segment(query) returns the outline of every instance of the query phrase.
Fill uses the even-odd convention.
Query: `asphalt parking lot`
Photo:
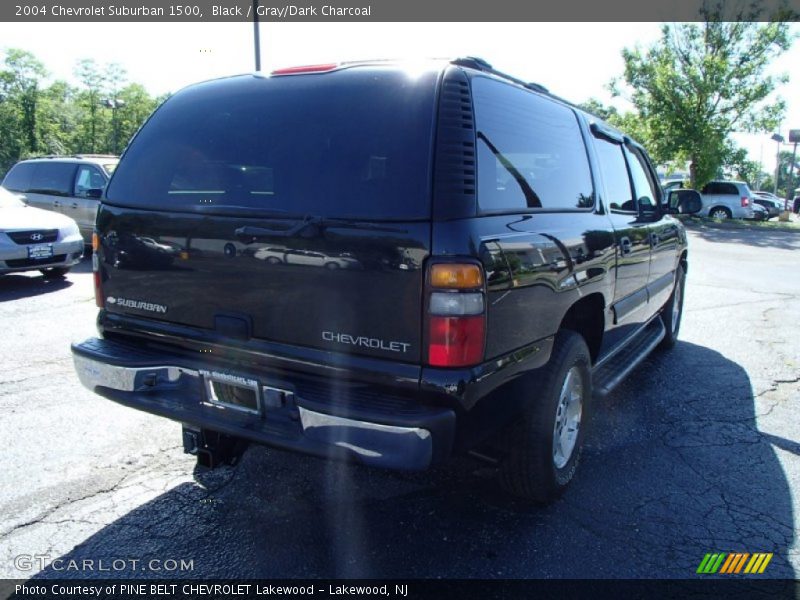
[[[491,466],[461,458],[447,468],[423,473],[386,473],[252,446],[238,467],[196,473],[194,459],[181,453],[180,425],[112,404],[82,389],[73,373],[69,343],[93,335],[95,310],[89,262],[85,260],[65,281],[46,282],[37,273],[0,277],[0,439],[4,439],[0,496],[0,577],[375,577],[380,578],[691,577],[706,552],[773,552],[765,577],[797,578],[800,568],[797,535],[800,513],[800,235],[781,232],[707,229],[690,232],[690,264],[681,342],[672,352],[649,358],[612,396],[597,406],[579,476],[564,499],[547,508],[530,507],[499,494]],[[109,571],[55,569],[51,559],[126,561],[122,569]],[[183,570],[171,570],[180,560],[192,562]]]

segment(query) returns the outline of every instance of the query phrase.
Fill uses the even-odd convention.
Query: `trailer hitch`
[[[206,429],[198,429],[185,425],[182,430],[184,453],[197,456],[197,466],[212,469],[225,465],[234,466],[238,463],[248,446],[248,442],[240,438],[215,431]]]

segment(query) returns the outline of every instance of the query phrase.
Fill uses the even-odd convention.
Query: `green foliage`
[[[769,176],[762,171],[760,162],[748,159],[746,150],[742,148],[732,148],[724,160],[724,171],[728,172],[728,177],[745,182],[753,190],[757,190],[763,187],[765,178]],[[725,173],[719,173],[719,177],[725,177]]]
[[[631,93],[630,98],[637,110],[639,123],[628,124],[638,128],[638,139],[646,145],[656,161],[685,160],[690,162],[693,186],[698,187],[717,175],[721,167],[731,160],[729,135],[734,131],[767,132],[775,129],[786,109],[783,100],[765,102],[777,85],[787,79],[766,75],[766,69],[774,58],[789,48],[793,39],[785,22],[760,23],[739,21],[721,22],[717,14],[707,13],[705,22],[664,25],[660,40],[645,50],[638,48],[622,50],[625,64],[624,79]],[[613,93],[622,94],[620,79],[611,84]]]
[[[48,154],[117,153],[122,150],[132,136],[163,98],[152,98],[142,85],[128,82],[125,70],[118,64],[99,65],[92,59],[80,60],[74,72],[81,85],[74,86],[59,80],[47,83],[48,74],[43,64],[30,52],[9,48],[3,53],[0,66],[0,179],[17,160],[31,156]]]
[[[793,155],[792,151],[781,151],[779,154],[777,186],[778,190],[777,194],[784,199],[790,191],[790,167]],[[791,182],[791,186],[792,190],[800,186],[800,167],[798,164],[800,161],[800,152],[799,152],[793,168],[793,176]]]
[[[577,105],[579,108],[598,117],[604,121],[611,122],[611,120],[619,115],[618,110],[612,106],[607,106],[595,98],[591,98],[585,102]]]
[[[0,134],[6,146],[0,153],[0,167],[15,156],[38,152],[39,142],[37,134],[37,121],[39,105],[41,79],[46,76],[44,65],[29,52],[10,48],[6,53],[0,73]]]

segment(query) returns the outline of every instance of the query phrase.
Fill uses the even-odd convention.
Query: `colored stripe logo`
[[[697,574],[763,574],[767,566],[773,557],[773,553],[707,553],[704,557],[697,569]]]

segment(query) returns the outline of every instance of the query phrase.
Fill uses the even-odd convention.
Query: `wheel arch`
[[[601,348],[605,326],[605,313],[606,303],[603,296],[599,291],[581,298],[571,305],[562,319],[558,329],[574,331],[583,337],[588,347],[593,362],[597,360]]]

